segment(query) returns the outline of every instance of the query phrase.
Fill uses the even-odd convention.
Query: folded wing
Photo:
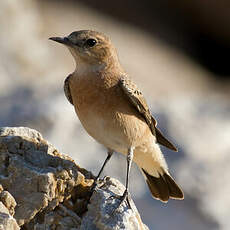
[[[119,84],[125,94],[128,98],[129,100],[139,113],[143,116],[151,131],[154,136],[156,136],[156,139],[158,143],[174,151],[177,151],[177,148],[165,137],[163,135],[160,130],[156,127],[157,123],[156,121],[151,114],[145,99],[141,92],[137,87],[130,79],[125,76],[120,79]]]

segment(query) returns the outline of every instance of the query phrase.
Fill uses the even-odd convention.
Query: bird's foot
[[[112,215],[114,215],[119,209],[124,202],[127,202],[128,208],[131,209],[132,209],[131,204],[131,200],[130,195],[128,191],[129,190],[125,190],[123,194],[124,195],[119,196],[121,195],[116,195],[116,194],[111,196],[110,198],[114,198],[119,199],[119,201],[118,205],[113,211],[111,214]]]
[[[108,177],[105,177],[101,179],[98,177],[96,177],[90,189],[91,193],[93,193],[97,187],[101,188],[106,182],[106,178]]]
[[[95,178],[95,179],[90,189],[90,191],[92,194],[95,190],[98,184],[99,180],[99,178]]]

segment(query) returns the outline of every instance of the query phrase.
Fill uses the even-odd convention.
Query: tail
[[[166,172],[165,171],[163,175],[159,174],[159,177],[155,177],[149,174],[142,168],[142,170],[146,178],[146,181],[151,192],[153,197],[162,201],[162,202],[166,202],[170,199],[169,198],[175,199],[179,199],[180,200],[184,198],[184,196],[183,192],[170,175]]]

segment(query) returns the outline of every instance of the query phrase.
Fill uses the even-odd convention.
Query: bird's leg
[[[120,201],[119,207],[127,198],[127,202],[130,208],[131,208],[131,206],[128,198],[128,194],[129,180],[129,176],[132,162],[133,158],[134,151],[134,147],[130,147],[128,150],[127,159],[127,166],[126,181],[126,187],[124,192],[121,198],[121,203]]]
[[[126,200],[129,207],[131,210],[131,206],[130,204],[128,191],[129,181],[129,176],[132,162],[133,158],[134,147],[132,147],[128,149],[127,160],[127,166],[126,183],[126,187],[124,192],[122,196],[114,196],[119,199],[120,199],[120,201],[119,206],[115,209],[113,213],[115,213],[115,212],[122,204],[125,200]]]
[[[103,165],[100,170],[98,174],[95,179],[93,184],[91,190],[92,191],[96,188],[97,182],[104,169],[106,165],[110,159],[114,152],[113,150],[108,150],[107,155],[108,153],[107,157],[104,162]]]

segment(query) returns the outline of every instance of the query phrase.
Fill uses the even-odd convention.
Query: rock
[[[16,205],[16,202],[13,196],[7,191],[2,191],[0,194],[0,199],[1,201],[9,211],[10,215],[12,215],[13,217],[14,213],[14,209]]]
[[[0,224],[4,223],[4,229],[19,229],[19,226],[26,230],[48,230],[55,229],[60,230],[109,229],[148,229],[142,222],[139,214],[132,200],[129,200],[133,209],[129,209],[126,202],[112,215],[111,215],[118,205],[119,200],[111,195],[122,195],[124,188],[119,181],[107,177],[99,183],[98,187],[90,198],[90,186],[92,185],[94,176],[86,170],[81,168],[69,157],[60,153],[51,144],[44,140],[41,134],[35,130],[23,127],[15,128],[0,128]]]
[[[4,190],[2,185],[0,183],[0,230],[16,230],[20,229],[16,221],[12,216],[14,215],[14,209],[16,205],[16,202],[12,195],[7,191]]]
[[[42,138],[41,134],[34,130],[20,127],[21,128],[2,128],[0,131],[0,151],[1,175],[0,182],[3,186],[3,188],[13,195],[17,203],[15,210],[10,212],[15,212],[14,217],[19,225],[20,226],[30,222],[36,215],[44,210],[53,209],[66,198],[67,198],[74,187],[81,186],[86,193],[89,187],[92,183],[92,181],[85,178],[87,176],[92,178],[91,174],[82,169],[74,163],[72,159],[67,156],[61,154],[50,144]],[[82,173],[86,174],[83,177]]]
[[[99,229],[101,230],[105,229],[107,230],[120,229],[139,230],[143,229],[144,230],[148,230],[148,227],[142,223],[140,216],[132,200],[130,200],[131,210],[126,202],[118,208],[119,204],[119,199],[114,198],[113,196],[122,195],[125,189],[124,185],[121,185],[119,181],[112,178],[106,177],[98,186],[97,190],[93,194],[90,200],[90,204],[88,206],[88,211],[82,220],[82,224],[79,230],[95,230]]]
[[[8,210],[0,200],[0,230],[19,230],[20,228],[17,223],[15,219],[10,215]]]

